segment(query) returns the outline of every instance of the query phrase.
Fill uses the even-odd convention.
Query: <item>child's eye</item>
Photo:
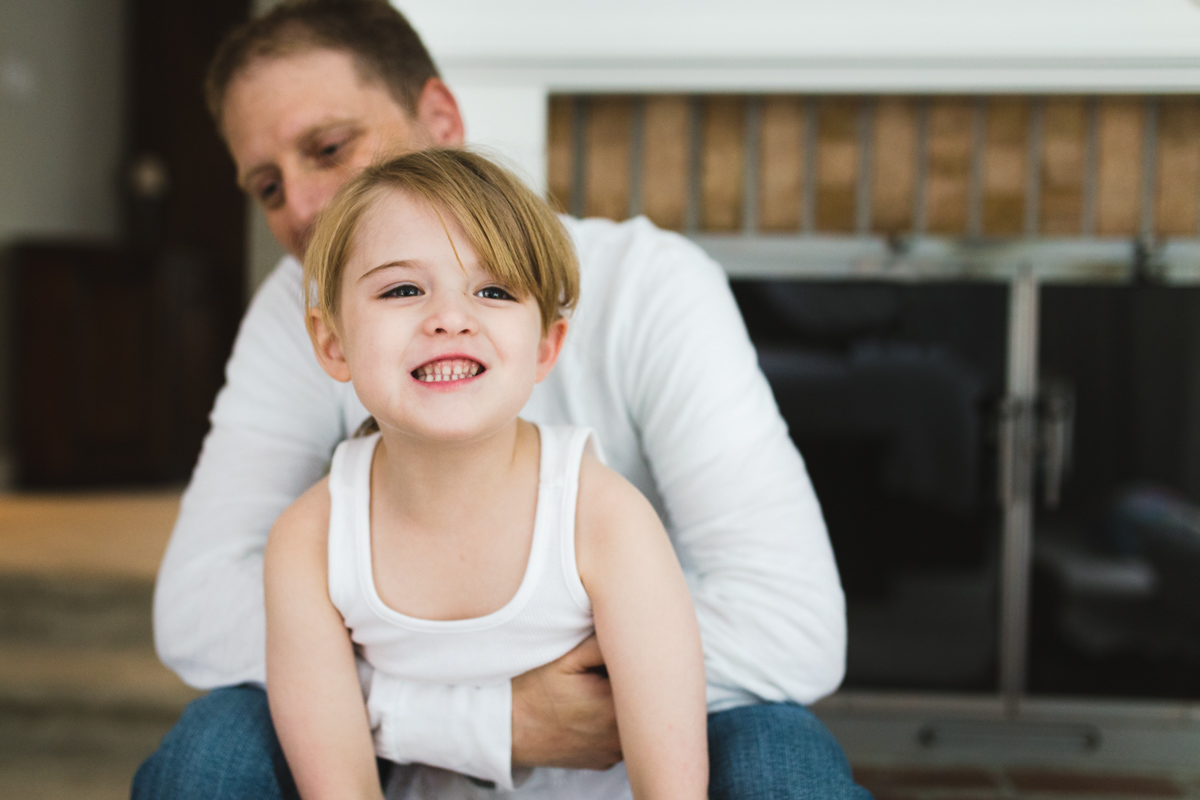
[[[498,286],[489,286],[477,291],[477,296],[487,299],[504,300],[514,300],[515,298],[506,290]]]
[[[423,293],[418,287],[412,284],[407,283],[392,287],[383,293],[380,297],[387,298],[412,297],[418,296]]]

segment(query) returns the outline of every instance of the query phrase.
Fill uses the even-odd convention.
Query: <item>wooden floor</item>
[[[158,661],[153,649],[151,619],[153,581],[178,509],[180,491],[129,493],[49,494],[0,494],[0,798],[51,800],[85,797],[100,800],[127,798],[133,773],[196,694]]]
[[[150,620],[153,580],[177,512],[179,491],[113,494],[0,494],[0,797],[27,800],[126,799],[133,772],[196,694],[159,663],[153,651]],[[858,764],[854,774],[880,800],[1081,800],[1085,798],[1200,798],[1200,753],[1193,768],[1154,774],[1009,769],[988,761],[986,752],[974,763],[943,767]]]
[[[180,491],[130,493],[48,494],[0,494],[0,573],[16,573],[49,576],[93,575],[153,580],[178,511]]]
[[[888,767],[857,767],[854,774],[859,783],[869,789],[877,800],[1084,800],[1088,798],[1110,798],[1114,800],[1144,800],[1148,798],[1200,798],[1200,763],[1192,769],[1182,769],[1173,773],[1137,774],[1115,771],[1094,772],[1048,769],[1020,769],[977,766],[933,768]]]

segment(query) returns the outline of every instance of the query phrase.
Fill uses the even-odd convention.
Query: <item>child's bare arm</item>
[[[649,502],[630,483],[588,456],[581,470],[576,539],[580,575],[592,601],[597,637],[611,679],[621,744],[635,798],[643,800],[662,798],[705,798],[708,778],[705,677],[700,635],[688,588],[670,541]]]
[[[319,482],[281,514],[270,534],[264,557],[267,691],[272,721],[303,800],[326,798],[368,798],[382,800],[371,735],[349,635],[327,592],[327,536],[330,504],[326,481]]]

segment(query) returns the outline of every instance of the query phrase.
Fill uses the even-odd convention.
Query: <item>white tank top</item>
[[[525,572],[517,592],[502,608],[483,617],[457,620],[430,620],[409,616],[384,605],[373,580],[370,529],[370,471],[379,434],[343,441],[334,453],[329,479],[331,504],[328,546],[329,592],[363,658],[375,669],[409,681],[477,686],[496,685],[566,654],[593,632],[591,603],[579,577],[575,554],[575,514],[581,458],[589,443],[596,450],[589,428],[538,425],[540,444],[538,493],[532,542]],[[412,766],[397,769],[389,785],[388,798],[410,800],[468,798],[622,798],[631,796],[622,764],[606,772],[537,768],[513,793],[488,788],[457,774],[428,767]]]

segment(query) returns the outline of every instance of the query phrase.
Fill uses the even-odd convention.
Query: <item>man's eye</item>
[[[514,300],[514,296],[501,287],[495,286],[488,286],[478,291],[477,296],[488,299],[503,300]]]
[[[338,161],[342,156],[342,151],[346,143],[345,139],[327,143],[318,148],[316,152],[317,158],[324,161]]]
[[[276,205],[281,196],[281,188],[280,183],[276,181],[272,181],[261,186],[255,191],[256,198],[261,205],[269,208]]]
[[[421,290],[413,284],[402,284],[389,289],[381,295],[384,298],[412,297],[421,295]]]

